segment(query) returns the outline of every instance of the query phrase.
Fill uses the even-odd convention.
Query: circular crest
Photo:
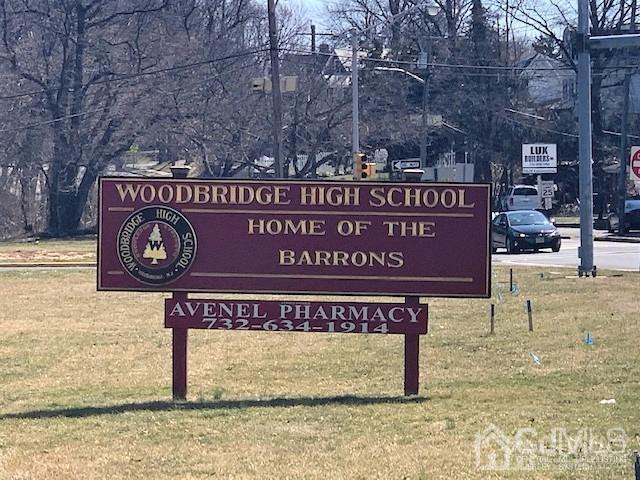
[[[122,225],[118,233],[118,256],[122,265],[127,273],[142,283],[153,285],[161,285],[171,283],[183,275],[189,268],[195,258],[197,245],[196,236],[193,227],[186,218],[178,211],[165,206],[149,206],[133,212]]]

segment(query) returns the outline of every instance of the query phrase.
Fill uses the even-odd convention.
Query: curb
[[[638,237],[618,237],[614,236],[608,237],[604,236],[606,237],[594,237],[594,241],[606,242],[629,243],[640,243],[640,238]]]

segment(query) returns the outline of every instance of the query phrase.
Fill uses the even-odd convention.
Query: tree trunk
[[[55,136],[53,158],[47,175],[48,179],[48,226],[47,231],[49,235],[57,237],[65,237],[74,235],[78,232],[82,216],[91,187],[98,175],[90,170],[85,171],[79,184],[77,183],[78,173],[77,162],[73,161],[75,150],[67,142],[62,133],[56,131]]]

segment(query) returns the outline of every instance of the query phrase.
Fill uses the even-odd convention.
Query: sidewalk
[[[610,233],[605,230],[599,230],[593,229],[594,237],[594,241],[605,241],[631,243],[640,243],[640,231],[629,232],[623,235],[619,235],[618,233]],[[577,222],[564,222],[561,220],[554,223],[561,231],[563,238],[579,237],[579,232],[580,224]]]

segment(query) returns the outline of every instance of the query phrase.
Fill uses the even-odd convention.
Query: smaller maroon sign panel
[[[172,299],[165,299],[165,328],[215,329],[259,331],[348,333],[391,334],[426,334],[428,327],[428,305],[424,304],[306,302],[292,301],[234,301],[203,299]]]

